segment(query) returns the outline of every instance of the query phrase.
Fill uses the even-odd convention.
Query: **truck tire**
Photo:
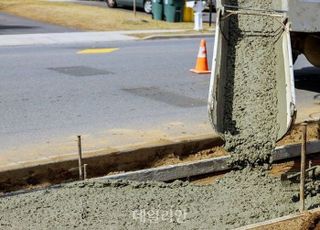
[[[303,52],[309,62],[316,67],[320,67],[320,45],[319,47],[320,41],[320,36],[312,35],[308,35],[304,41],[304,43]]]

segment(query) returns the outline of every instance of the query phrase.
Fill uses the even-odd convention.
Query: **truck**
[[[320,0],[272,0],[272,12],[267,12],[263,10],[252,7],[244,9],[234,4],[235,0],[217,0],[216,3],[217,12],[215,40],[213,54],[212,69],[209,92],[208,107],[209,119],[214,129],[221,135],[225,130],[223,119],[224,113],[224,95],[226,88],[226,65],[229,51],[228,48],[229,16],[244,11],[257,15],[262,14],[269,15],[277,20],[282,27],[279,38],[276,42],[275,46],[278,53],[277,58],[278,67],[277,68],[277,90],[278,108],[277,123],[280,125],[277,136],[277,140],[281,139],[291,128],[296,116],[296,112],[294,86],[294,78],[293,65],[299,55],[302,53],[313,66],[320,67],[320,19],[319,15],[320,9]]]

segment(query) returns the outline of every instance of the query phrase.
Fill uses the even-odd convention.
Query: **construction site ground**
[[[137,228],[143,229],[145,228],[165,226],[177,228],[184,227],[188,229],[197,226],[198,229],[206,229],[209,225],[222,226],[235,226],[239,227],[249,223],[253,223],[297,212],[297,203],[291,203],[289,213],[283,201],[287,202],[291,195],[298,194],[297,185],[294,191],[288,188],[281,189],[281,193],[286,194],[284,198],[277,189],[269,188],[269,183],[276,183],[272,180],[279,180],[279,175],[294,168],[292,164],[272,166],[271,177],[263,176],[258,179],[253,171],[246,172],[247,180],[243,181],[237,178],[237,172],[232,173],[225,179],[223,174],[202,178],[202,183],[197,180],[190,179],[191,183],[178,181],[168,184],[156,183],[113,181],[89,181],[67,184],[53,188],[49,188],[34,192],[30,192],[2,197],[0,205],[5,211],[1,220],[1,225],[13,228],[20,225],[22,221],[30,226],[41,228],[59,224],[61,228],[95,226],[95,228],[125,226],[130,229]],[[213,203],[223,201],[223,205],[229,207],[229,202],[223,196],[222,188],[227,189],[229,195],[241,194],[240,190],[252,189],[252,193],[259,191],[259,196],[263,197],[267,194],[274,201],[269,204],[266,200],[257,201],[258,205],[260,201],[264,211],[260,212],[259,208],[252,199],[243,201],[251,204],[252,209],[245,209],[245,219],[241,217],[236,209],[215,209]],[[300,227],[316,222],[315,217],[307,214],[301,217],[275,223],[271,225],[256,227],[256,229],[309,229]],[[173,212],[171,219],[161,220],[163,212]],[[205,220],[201,218],[201,213],[213,213],[208,220],[207,216]],[[225,181],[235,181],[239,185],[224,185]],[[235,214],[238,218],[231,215],[222,215],[226,212]],[[98,221],[99,218],[108,219],[108,222]],[[156,212],[160,212],[161,216],[154,216]],[[13,217],[18,213],[20,220]],[[246,196],[242,195],[237,201],[241,200]],[[241,202],[241,206],[237,206],[237,210],[243,208]],[[274,210],[273,214],[266,210]],[[110,205],[105,205],[103,201],[107,202]],[[308,202],[308,208],[312,208]],[[195,200],[192,199],[195,194]],[[212,186],[215,181],[216,185]],[[108,208],[112,208],[112,212]]]
[[[211,141],[200,146],[196,146],[192,145],[186,148],[182,147],[182,149],[178,147],[179,151],[173,147],[172,151],[162,151],[158,152],[150,158],[143,163],[135,165],[131,163],[138,159],[137,155],[127,155],[129,158],[124,155],[122,159],[123,161],[110,161],[111,164],[115,163],[128,168],[121,170],[116,170],[112,167],[108,168],[104,168],[105,172],[110,171],[106,174],[113,174],[125,171],[135,170],[144,168],[161,167],[159,166],[170,165],[185,162],[192,162],[198,160],[223,156],[228,154],[221,146],[222,142],[212,136],[207,138]],[[70,174],[77,175],[77,168],[70,167],[69,174],[62,170],[60,175],[55,175],[57,176],[56,180],[51,180],[47,177],[43,180],[39,179],[36,174],[29,174],[29,177],[25,178],[24,184],[10,184],[10,181],[1,181],[2,188],[2,191],[21,189],[28,189],[42,188],[45,193],[55,194],[56,189],[44,189],[49,185],[73,180],[77,177],[70,178]],[[272,177],[279,178],[284,173],[299,171],[300,164],[299,159],[294,159],[289,161],[274,164],[268,174]],[[88,218],[88,223],[97,223],[91,220],[92,214],[95,216],[100,215],[100,211],[93,211],[91,204],[97,205],[89,199],[87,204],[85,199],[80,198],[81,202],[86,202],[86,207],[81,206],[78,214],[77,210],[74,214],[76,216],[79,215],[85,218],[78,222],[72,222],[73,226],[86,226],[86,221],[82,221]],[[212,185],[218,180],[224,178],[224,172],[215,174],[200,176],[182,179],[188,181],[192,184],[203,186],[204,185]],[[290,144],[301,143],[301,127],[297,124],[288,135],[278,142],[278,146],[286,145]],[[103,186],[110,186],[110,185],[88,182],[83,185],[79,184],[67,186],[67,190],[71,190],[81,188],[85,188],[75,192],[81,197],[82,192],[90,193]],[[275,224],[277,229],[292,229],[291,226],[300,227],[304,224],[313,222],[310,218],[302,217],[291,221],[287,225],[283,224]],[[319,123],[313,123],[308,126],[308,141],[319,140]],[[135,187],[136,186],[140,187],[144,191],[143,186],[152,187],[157,190],[159,185],[145,184],[142,186],[138,183],[137,185],[123,184],[121,182],[118,184],[111,184],[111,187],[127,187],[131,190],[131,186]],[[38,199],[38,194],[42,194],[41,190],[40,192],[29,194],[23,195],[24,199],[30,200],[31,203],[35,198]],[[317,154],[307,158],[312,161],[312,165],[317,165],[320,160]],[[174,188],[181,189],[185,186],[184,183],[175,185],[175,184],[163,185],[167,188]],[[23,210],[20,206],[16,206],[18,212],[20,212],[22,216],[29,212],[29,210]],[[19,202],[20,196],[15,197],[8,204]],[[29,205],[30,209],[37,215],[37,206],[33,206]],[[38,221],[33,223],[34,226],[44,226],[42,221]],[[222,218],[224,223],[233,223],[231,219]],[[129,220],[126,224],[129,228],[132,227],[133,222]],[[279,215],[287,214],[286,210],[274,215],[276,217]],[[41,208],[48,202],[46,200],[41,200]],[[205,146],[212,144],[214,139],[216,142],[213,147],[209,148]],[[253,223],[250,221],[248,222],[244,221],[234,226],[241,226],[242,223]],[[1,224],[9,224],[6,226],[15,226],[8,222],[4,222]],[[199,223],[194,218],[194,216],[191,217],[195,224]],[[197,151],[193,151],[198,148],[202,148],[205,150]],[[69,212],[68,208],[63,212],[68,212],[72,217],[73,214]],[[140,223],[135,222],[136,226],[141,227]],[[181,146],[181,142],[177,142],[177,146]],[[69,226],[64,224],[68,222],[60,222],[65,226]],[[140,150],[138,152],[143,155],[143,151]],[[56,223],[54,220],[50,220],[49,222]],[[57,190],[57,192],[61,192],[66,190]],[[98,224],[97,227],[106,226]],[[9,178],[5,174],[3,178]],[[263,220],[262,216],[257,220]],[[171,143],[160,143],[165,145]],[[5,208],[7,204],[2,204]],[[171,222],[167,225],[171,227]],[[155,225],[146,225],[150,227]],[[51,194],[48,198],[50,201]],[[135,214],[129,213],[130,216]],[[147,147],[144,151],[148,151]],[[207,188],[203,188],[205,192]],[[308,206],[308,208],[312,208],[312,206]],[[7,215],[11,215],[9,211]],[[117,226],[117,222],[115,222],[115,226]],[[13,172],[9,172],[10,175]],[[150,199],[154,199],[151,196]],[[179,205],[174,207],[180,207]],[[32,219],[28,219],[29,222]],[[290,228],[285,228],[289,226]],[[192,215],[194,215],[194,211]]]
[[[31,111],[32,107],[28,103],[36,104],[32,98],[40,92],[32,92],[22,96],[15,93],[15,89],[9,88],[10,81],[25,72],[24,66],[19,67],[14,64],[27,62],[30,58],[33,48],[18,48],[11,55],[7,53],[7,48],[3,47],[2,52],[6,57],[7,63],[2,64],[6,66],[8,79],[3,80],[4,90],[8,89],[8,94],[12,94],[17,108],[27,107],[27,113],[32,114],[33,119],[16,119],[22,122],[12,122],[11,118],[15,119],[9,110],[3,124],[13,124],[17,127],[10,129],[5,129],[1,137],[3,149],[1,156],[0,170],[4,171],[21,167],[76,158],[76,135],[82,134],[84,141],[84,151],[90,155],[96,154],[106,154],[118,151],[123,151],[133,148],[141,148],[152,145],[171,143],[206,136],[216,137],[207,119],[206,103],[209,80],[208,76],[202,77],[195,77],[187,71],[193,67],[198,47],[198,40],[187,42],[178,42],[182,46],[177,46],[177,42],[164,40],[164,41],[147,41],[122,53],[122,45],[120,45],[119,58],[123,58],[122,54],[130,59],[133,51],[143,53],[142,62],[150,62],[149,53],[153,53],[154,60],[164,60],[166,55],[154,51],[158,49],[159,44],[165,42],[168,47],[163,53],[167,54],[168,50],[172,50],[174,54],[168,53],[170,58],[182,60],[177,64],[167,63],[166,72],[159,71],[153,79],[146,79],[150,82],[155,80],[157,85],[162,84],[153,100],[142,84],[138,84],[138,89],[143,91],[144,97],[148,99],[148,108],[141,109],[150,111],[144,120],[152,118],[158,122],[150,122],[142,128],[126,125],[120,126],[124,116],[123,110],[127,105],[120,107],[113,113],[107,113],[108,123],[118,122],[117,128],[106,125],[101,125],[101,120],[105,122],[105,118],[98,120],[82,121],[81,117],[90,116],[90,111],[84,111],[88,114],[77,114],[76,126],[80,127],[82,122],[85,132],[79,131],[81,128],[66,132],[68,124],[64,127],[60,125],[60,118],[52,125],[47,126],[52,120],[53,115],[58,108],[48,114],[38,114],[49,119],[36,119],[35,111]],[[300,122],[313,116],[318,117],[319,105],[312,99],[317,90],[314,86],[319,83],[316,77],[319,73],[308,65],[304,57],[300,56],[295,66],[297,78],[296,86],[298,113],[297,121]],[[78,59],[77,52],[92,45],[79,45],[75,47],[70,44],[61,49],[66,51],[64,56],[56,60],[55,67],[63,65],[66,61],[71,60],[75,66],[79,66],[85,59],[89,67],[100,70],[106,63],[110,63],[110,58],[118,57],[116,53],[109,57],[104,56],[88,57]],[[31,85],[42,80],[42,76],[52,76],[47,71],[47,67],[53,67],[45,61],[52,55],[58,55],[57,47],[43,47],[39,46],[36,53],[31,57],[38,61],[36,65],[31,67],[38,69],[34,73],[30,73],[33,77],[23,79]],[[17,8],[21,8],[24,13],[33,13],[24,9],[36,5],[41,8],[54,5],[59,8],[69,3],[30,1],[25,4],[19,4],[19,1],[9,1],[1,5],[4,11],[13,11]],[[166,110],[166,114],[170,115],[171,119],[162,119],[154,117],[157,106],[161,106],[163,102],[171,104],[168,108],[174,105],[176,111],[180,111],[178,115],[172,115],[172,110]],[[63,95],[55,95],[58,89],[54,89],[52,94],[44,100],[40,107],[50,104],[63,104]],[[53,79],[64,79],[64,86],[67,80],[63,74],[50,77],[51,83],[40,87],[43,96],[49,89],[59,82]],[[154,65],[145,69],[135,68],[133,78],[137,79],[141,76],[146,76],[155,69]],[[107,77],[115,82],[123,78],[120,65]],[[208,40],[208,58],[210,63],[213,44],[213,38]],[[116,43],[95,43],[94,47],[108,46],[115,47]],[[167,85],[180,85],[169,92],[163,91],[162,88],[167,88]],[[137,83],[128,81],[126,85],[130,88],[135,88]],[[119,92],[112,92],[106,96],[116,101],[115,95]],[[64,112],[75,115],[64,103]],[[76,97],[88,99],[88,95],[80,94]],[[140,97],[138,91],[133,91],[134,98]],[[172,100],[167,99],[165,93],[171,93]],[[98,106],[91,109],[91,111],[98,111],[102,106]],[[101,85],[109,85],[108,81],[104,79]],[[141,52],[141,47],[149,47],[145,52]],[[175,89],[183,87],[183,94]],[[89,101],[88,104],[95,105],[95,101]],[[12,145],[16,139],[21,143]],[[131,113],[136,117],[135,113],[131,107]],[[141,103],[142,100],[138,100],[133,103]],[[19,26],[20,21],[12,26]],[[24,41],[33,40],[26,37]],[[95,123],[99,123],[98,125],[86,125]],[[17,114],[25,113],[18,110]],[[173,51],[172,46],[178,48]],[[174,99],[181,100],[175,103]],[[101,130],[96,131],[96,126]],[[167,108],[166,104],[161,108]],[[185,56],[191,57],[186,60]]]
[[[299,159],[277,162],[267,171],[260,169],[217,173],[186,177],[173,183],[108,181],[97,177],[115,175],[126,172],[194,162],[229,155],[222,147],[222,142],[212,130],[207,117],[207,96],[209,77],[190,74],[189,70],[194,64],[194,60],[185,56],[196,56],[199,40],[182,40],[144,41],[128,43],[103,43],[49,46],[25,47],[17,47],[7,52],[7,47],[1,47],[5,67],[4,82],[5,97],[0,104],[5,112],[1,141],[2,149],[0,171],[0,189],[3,196],[0,205],[4,211],[0,221],[2,226],[14,228],[24,223],[37,228],[47,228],[51,225],[59,225],[63,228],[93,226],[97,229],[122,225],[126,228],[155,227],[165,224],[168,228],[189,226],[206,229],[210,225],[236,227],[297,212],[297,203],[291,200],[297,191],[284,189],[278,179],[284,174],[299,171]],[[301,55],[296,66],[297,123],[309,119],[316,119],[319,115],[319,102],[313,98],[318,92],[314,75],[320,75],[315,68],[311,69]],[[171,221],[154,225],[136,219],[135,210],[174,212],[178,215]],[[83,162],[87,164],[87,176],[92,179],[78,183],[77,143],[75,137],[81,133],[83,142]],[[287,136],[278,142],[278,146],[301,143],[301,132],[297,125]],[[319,140],[319,124],[315,123],[308,126],[308,141]],[[90,50],[94,52],[103,48],[110,51],[103,55],[84,56],[81,52]],[[317,206],[317,197],[307,198],[307,208],[311,209]],[[31,72],[25,75],[25,69],[12,63],[29,63]],[[319,163],[318,154],[308,157],[312,166]],[[166,60],[166,69],[159,65],[159,60]],[[208,48],[212,51],[213,39],[208,39]],[[12,84],[13,79],[22,83],[23,92],[18,84]],[[125,56],[129,61],[124,65],[120,62]],[[36,65],[27,61],[32,57],[36,61]],[[137,68],[142,63],[149,63],[143,68]],[[8,104],[13,105],[11,110],[5,110]],[[255,193],[259,193],[259,199],[255,200]],[[165,208],[168,204],[173,205],[169,210]],[[107,224],[102,219],[111,220]],[[58,57],[53,62],[52,56]],[[222,206],[226,209],[215,209]],[[15,140],[20,140],[19,146]],[[185,212],[184,207],[190,208]]]

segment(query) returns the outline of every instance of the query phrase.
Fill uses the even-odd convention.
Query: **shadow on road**
[[[33,29],[38,28],[40,27],[34,26],[30,26],[14,25],[0,25],[0,30],[4,30],[19,29]]]
[[[320,68],[312,67],[307,67],[297,70],[294,71],[295,81],[295,88],[303,90],[314,91],[312,92],[320,93]]]

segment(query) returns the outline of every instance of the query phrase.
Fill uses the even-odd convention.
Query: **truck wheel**
[[[116,8],[117,6],[116,0],[106,0],[106,3],[109,8]]]
[[[316,67],[320,67],[320,46],[319,48],[320,41],[320,37],[315,35],[308,35],[304,41],[303,53],[310,63]]]
[[[150,0],[145,0],[144,3],[143,7],[144,5],[144,11],[149,14],[151,14],[152,10],[152,1]]]

